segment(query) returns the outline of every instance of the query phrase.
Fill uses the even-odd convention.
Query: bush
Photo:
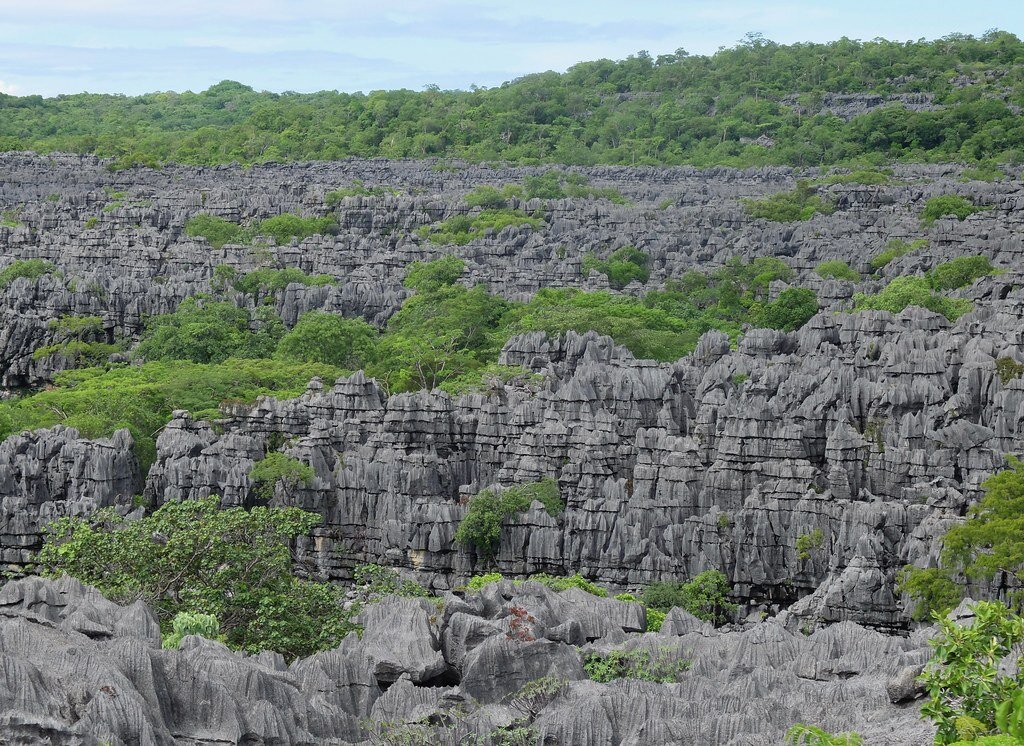
[[[207,639],[217,641],[221,640],[220,624],[215,615],[183,611],[176,614],[171,622],[171,632],[163,636],[162,645],[163,649],[178,649],[183,638],[190,635],[200,636]]]
[[[503,209],[507,207],[506,195],[501,191],[492,186],[482,185],[465,194],[464,202],[470,207],[479,207],[489,209]]]
[[[148,360],[188,360],[199,363],[220,363],[231,357],[263,358],[270,357],[285,330],[279,318],[268,308],[257,309],[252,318],[248,311],[226,302],[203,301],[189,297],[181,303],[175,312],[156,316],[147,321],[142,340],[136,350],[137,355]],[[255,333],[251,328],[253,321],[259,325]]]
[[[252,401],[262,395],[286,398],[301,395],[312,377],[334,380],[342,371],[324,365],[231,359],[215,365],[203,365],[185,362],[156,362],[108,369],[92,368],[64,372],[56,376],[53,387],[22,398],[0,402],[0,439],[18,432],[61,424],[78,429],[84,438],[110,437],[119,428],[127,428],[132,434],[144,474],[155,457],[155,438],[174,410],[189,410],[198,418],[219,415],[220,403]]]
[[[873,170],[861,169],[844,174],[833,174],[823,180],[824,184],[849,184],[876,185],[887,184],[890,179],[890,175],[884,172]]]
[[[500,209],[487,209],[474,216],[464,215],[457,215],[435,226],[425,226],[418,231],[419,236],[436,244],[464,245],[483,236],[490,231],[497,233],[509,226],[521,226],[536,229],[543,225],[543,221],[518,210]]]
[[[685,583],[666,581],[653,583],[643,590],[642,598],[645,605],[661,612],[667,612],[674,607],[680,607],[699,619],[717,624],[725,623],[738,606],[728,601],[728,595],[731,590],[726,576],[718,570],[706,570]]]
[[[86,518],[66,517],[50,522],[38,560],[46,575],[70,574],[122,605],[141,598],[155,610],[165,634],[174,634],[173,621],[179,613],[208,614],[218,618],[226,642],[231,647],[251,653],[271,648],[291,659],[336,646],[353,627],[343,609],[340,591],[330,584],[300,580],[293,574],[290,542],[297,536],[307,534],[320,520],[320,516],[294,508],[221,508],[217,496],[167,503],[140,520],[125,520],[112,509],[103,509]]]
[[[464,273],[465,269],[465,261],[453,255],[449,255],[429,262],[414,262],[407,266],[404,284],[415,292],[423,294],[436,291],[446,287],[453,286]]]
[[[1019,378],[1024,372],[1024,366],[1013,359],[1008,357],[999,357],[995,362],[996,372],[1004,386],[1012,380]]]
[[[374,357],[379,332],[361,319],[348,319],[335,314],[318,311],[311,311],[302,315],[291,331],[284,335],[278,344],[274,355],[276,359],[320,363],[353,370],[362,368]]]
[[[648,267],[649,257],[645,254],[632,246],[625,246],[612,252],[607,260],[601,260],[593,255],[586,256],[582,264],[582,270],[584,274],[594,270],[606,276],[614,289],[620,290],[633,281],[644,283],[648,281],[650,274]]]
[[[927,200],[921,214],[922,225],[931,225],[938,219],[945,216],[954,216],[961,222],[971,215],[989,208],[977,206],[967,198],[957,195],[944,195],[931,198]]]
[[[856,282],[861,279],[860,274],[854,270],[845,262],[841,260],[831,260],[820,263],[816,269],[816,273],[821,277],[825,279],[832,279]]]
[[[590,679],[600,683],[608,683],[617,679],[633,679],[663,683],[677,683],[690,667],[690,662],[679,658],[671,647],[662,647],[653,652],[645,649],[635,649],[630,651],[614,650],[607,653],[590,653],[584,657],[584,669]]]
[[[793,331],[801,327],[818,312],[819,308],[816,293],[812,290],[805,288],[787,288],[781,292],[776,300],[768,303],[758,303],[753,305],[751,309],[751,323],[756,326],[777,329],[784,331]]]
[[[847,733],[831,734],[817,727],[803,724],[796,724],[787,731],[784,740],[785,746],[862,746],[863,742],[862,737],[855,733]]]
[[[500,573],[494,572],[472,576],[465,586],[467,590],[476,591],[482,590],[487,585],[502,581],[505,577]]]
[[[457,528],[455,538],[458,543],[472,547],[487,558],[493,558],[500,544],[501,528],[505,520],[527,510],[534,501],[541,502],[549,514],[554,516],[561,513],[565,506],[559,494],[557,482],[549,477],[538,482],[514,486],[501,491],[483,490],[470,499],[468,510]]]
[[[529,580],[540,583],[557,592],[563,591],[572,588],[577,588],[595,596],[602,597],[607,597],[607,591],[582,577],[579,573],[567,576],[554,576],[546,574],[537,574],[530,576]]]
[[[353,570],[353,583],[359,587],[365,602],[374,602],[389,596],[394,596],[414,598],[419,597],[429,597],[429,593],[423,586],[411,580],[403,579],[395,569],[373,564],[359,564]]]
[[[651,632],[659,632],[667,616],[667,612],[648,607],[646,610],[646,631]]]
[[[878,271],[895,259],[910,252],[926,247],[929,242],[927,239],[919,239],[909,243],[899,239],[893,239],[887,245],[886,250],[881,253],[872,259],[870,263],[872,271]]]
[[[324,197],[325,205],[331,208],[337,207],[344,198],[357,196],[368,197],[378,197],[398,194],[398,190],[388,187],[379,186],[377,187],[367,187],[361,180],[353,180],[349,187],[343,187],[326,193]]]
[[[790,191],[777,193],[764,198],[744,200],[744,206],[749,216],[775,222],[792,222],[809,220],[816,214],[831,214],[834,210],[834,205],[818,196],[811,185],[805,181],[798,181],[796,188]]]
[[[219,249],[230,243],[239,243],[242,230],[240,225],[217,216],[206,214],[199,214],[188,220],[185,225],[185,231],[188,236],[195,238],[204,238],[214,248]]]
[[[996,273],[996,271],[987,258],[982,256],[964,256],[938,265],[925,275],[934,290],[939,291],[957,289],[971,284],[979,278]]]
[[[47,261],[38,259],[16,260],[0,272],[0,290],[8,287],[15,279],[22,278],[33,280],[56,271],[54,265]]]
[[[276,294],[291,284],[299,284],[309,286],[324,286],[333,284],[335,280],[332,276],[324,274],[311,276],[296,268],[286,268],[282,269],[262,268],[233,278],[231,283],[236,290],[252,296],[258,300],[262,293]]]
[[[325,235],[337,233],[338,225],[334,217],[302,217],[289,213],[286,213],[260,221],[251,232],[255,235],[261,235],[273,238],[278,246],[289,244],[292,239],[303,240],[314,235]]]
[[[926,621],[936,616],[944,616],[958,604],[962,597],[961,591],[945,571],[938,568],[929,568],[925,569],[906,566],[897,577],[897,589],[906,593],[916,602],[912,617],[915,621]]]
[[[277,484],[283,483],[287,491],[294,489],[301,484],[307,484],[314,478],[315,473],[312,467],[295,458],[276,451],[267,454],[262,460],[255,462],[249,473],[249,479],[257,485],[256,490],[257,496],[265,501],[270,501],[274,496]]]
[[[854,296],[855,310],[882,310],[898,313],[912,305],[921,307],[943,315],[952,322],[972,310],[972,304],[967,299],[951,299],[933,291],[928,281],[920,276],[896,278],[877,294],[869,295],[858,293]]]
[[[798,560],[804,560],[809,559],[814,551],[823,547],[824,543],[824,535],[821,529],[817,528],[807,533],[801,533],[797,536],[795,545]]]
[[[932,720],[937,726],[936,744],[949,744],[960,740],[957,725],[961,718],[971,718],[981,723],[985,733],[995,732],[997,708],[1004,702],[1011,700],[1024,688],[1024,671],[1000,672],[1000,661],[1024,640],[1024,620],[999,603],[983,602],[973,606],[974,618],[970,625],[962,625],[948,619],[938,619],[939,635],[929,641],[935,652],[921,677],[929,698],[922,708],[922,715]]]

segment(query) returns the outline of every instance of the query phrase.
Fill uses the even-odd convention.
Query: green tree
[[[353,628],[341,604],[341,593],[331,585],[298,579],[294,574],[290,543],[294,537],[308,533],[321,520],[319,516],[294,508],[221,508],[217,496],[166,503],[149,516],[129,521],[110,509],[101,510],[86,518],[67,517],[54,520],[48,527],[45,542],[38,559],[41,570],[50,576],[66,573],[98,588],[105,596],[124,604],[141,598],[155,610],[166,634],[172,634],[174,618],[181,612],[216,616],[228,646],[252,653],[273,648],[291,659],[335,646]]]
[[[455,535],[456,542],[474,549],[486,559],[493,559],[499,548],[503,523],[508,519],[527,510],[534,501],[541,502],[549,514],[554,515],[561,513],[565,506],[555,480],[547,478],[535,483],[517,485],[500,491],[483,490],[470,499],[468,510],[460,522]]]
[[[984,733],[995,732],[997,708],[1004,702],[1013,699],[1024,687],[1024,672],[1005,673],[1000,671],[1000,661],[1024,640],[1024,620],[999,603],[983,602],[972,607],[974,617],[968,625],[944,618],[938,618],[939,634],[930,641],[935,653],[921,677],[929,698],[922,708],[922,715],[932,720],[938,728],[936,744],[951,744],[961,739],[958,727],[960,719],[969,718],[980,723]]]
[[[249,473],[249,477],[257,486],[257,495],[262,499],[269,502],[274,496],[277,484],[283,483],[287,489],[294,489],[301,484],[307,484],[316,476],[313,468],[304,462],[280,452],[275,451],[267,454],[263,459],[256,462]]]
[[[321,363],[353,370],[363,368],[374,355],[379,334],[376,329],[361,319],[349,319],[336,314],[310,310],[301,317],[291,331],[285,334],[277,346],[274,356],[279,359]]]
[[[754,325],[786,331],[793,331],[801,327],[818,312],[819,306],[815,292],[807,288],[787,288],[780,293],[777,299],[771,302],[755,304],[751,310],[751,320]]]
[[[270,357],[284,331],[282,321],[268,308],[257,309],[252,318],[249,312],[230,303],[201,300],[189,298],[181,303],[175,312],[154,317],[147,322],[143,338],[136,351],[139,356],[148,360],[189,360],[200,363],[219,363],[231,357]],[[251,324],[254,320],[258,325],[257,331],[252,331]]]
[[[643,591],[642,600],[645,605],[658,611],[667,612],[674,607],[679,607],[700,619],[717,624],[723,624],[736,609],[736,605],[728,601],[728,596],[731,591],[727,576],[720,571],[712,569],[701,572],[689,581],[683,583],[671,581],[660,581],[647,586]]]
[[[940,218],[946,216],[954,216],[961,222],[971,215],[986,209],[975,205],[972,201],[965,197],[957,195],[943,195],[927,199],[921,214],[921,220],[923,225],[930,225]]]

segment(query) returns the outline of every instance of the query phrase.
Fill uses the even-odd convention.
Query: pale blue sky
[[[693,53],[710,53],[754,30],[777,42],[826,41],[840,37],[905,39],[934,38],[953,32],[980,34],[993,27],[1024,35],[1024,1],[873,0],[814,2],[807,0],[518,0],[511,2],[444,0],[65,0],[0,0],[0,92],[52,95],[84,91],[134,94],[158,90],[200,90],[223,79],[235,79],[259,89],[306,92],[327,89],[347,91],[399,88],[492,86],[529,72],[564,69],[578,61],[605,58],[620,59],[644,48],[655,55],[684,48]]]

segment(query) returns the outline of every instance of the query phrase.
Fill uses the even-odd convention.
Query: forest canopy
[[[1019,162],[1024,156],[1024,120],[1013,113],[1024,101],[1024,42],[1008,32],[991,31],[980,37],[956,34],[932,41],[840,40],[834,42],[781,45],[755,34],[708,57],[683,51],[655,56],[643,51],[622,61],[602,60],[579,63],[563,73],[547,72],[525,76],[494,88],[375,91],[367,94],[326,91],[309,94],[260,92],[240,83],[226,80],[199,93],[158,92],[135,97],[86,93],[53,97],[0,95],[0,149],[90,153],[115,159],[118,166],[167,163],[210,164],[360,157],[432,157],[521,163],[610,164],[675,164],[748,166],[778,164],[805,166],[883,162],[895,159]],[[828,94],[877,94],[881,104],[856,117],[841,115]],[[914,111],[902,105],[905,94],[928,103]]]

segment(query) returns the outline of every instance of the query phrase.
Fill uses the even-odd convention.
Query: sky
[[[310,92],[319,90],[362,91],[400,88],[493,86],[525,74],[549,70],[563,71],[576,62],[603,58],[620,59],[644,49],[656,56],[682,48],[693,54],[708,54],[755,31],[779,43],[849,38],[932,39],[954,32],[979,35],[994,27],[1024,35],[1024,2],[1013,0],[950,2],[943,0],[827,0],[515,0],[511,2],[446,0],[61,0],[0,0],[0,92],[18,95],[93,92],[134,94],[168,90],[202,90],[226,78],[263,90]]]

